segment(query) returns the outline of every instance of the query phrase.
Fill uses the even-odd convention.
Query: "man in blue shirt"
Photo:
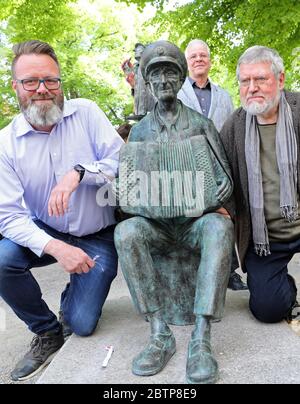
[[[0,242],[0,295],[36,336],[31,344],[31,348],[12,373],[12,380],[25,380],[33,376],[45,366],[64,342],[61,324],[42,299],[41,290],[30,272],[30,268],[48,265],[57,261],[70,276],[70,282],[61,297],[61,310],[65,321],[74,333],[83,336],[90,335],[95,329],[111,284],[117,272],[117,256],[113,242],[114,220],[114,207],[102,205],[97,193],[100,187],[108,184],[117,173],[119,150],[123,142],[101,110],[93,102],[83,99],[65,101],[61,84],[59,63],[53,49],[48,44],[38,41],[28,41],[14,46],[15,57],[12,66],[13,85],[22,112],[5,128],[0,132],[0,168],[2,179],[0,185],[0,232],[4,237]]]

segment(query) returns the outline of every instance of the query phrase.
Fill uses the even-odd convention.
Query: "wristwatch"
[[[74,170],[78,172],[80,176],[79,181],[80,183],[81,181],[82,180],[85,173],[85,168],[78,164],[74,166]]]

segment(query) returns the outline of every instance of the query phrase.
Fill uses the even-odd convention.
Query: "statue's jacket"
[[[230,170],[226,155],[222,143],[220,142],[219,135],[212,121],[199,113],[188,107],[178,100],[177,102],[180,104],[179,113],[175,130],[171,130],[171,137],[175,136],[179,139],[183,139],[200,135],[205,136],[209,145],[215,156],[226,173],[231,182],[232,182]],[[159,118],[157,112],[157,103],[152,112],[146,115],[140,122],[133,126],[129,138],[129,142],[152,142],[159,141],[159,138],[163,132],[166,132],[163,122]]]

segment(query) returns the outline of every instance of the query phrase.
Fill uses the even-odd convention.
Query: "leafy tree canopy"
[[[294,89],[299,89],[300,71],[300,4],[299,0],[211,0],[177,1],[178,6],[171,10],[162,7],[172,3],[176,5],[176,1],[134,0],[132,2],[142,8],[149,4],[156,6],[158,12],[152,23],[160,25],[160,33],[169,32],[171,41],[178,44],[183,50],[191,39],[198,38],[207,41],[214,57],[214,72],[221,80],[220,84],[233,83],[237,60],[244,50],[253,45],[265,45],[276,49],[284,59],[287,73],[287,87]],[[237,88],[230,87],[231,92],[236,94]]]
[[[10,64],[13,56],[11,50],[12,44],[31,39],[38,39],[50,43],[54,48],[58,56],[61,66],[64,90],[67,98],[82,97],[92,99],[104,110],[114,124],[120,124],[132,110],[132,99],[129,86],[125,81],[120,65],[124,59],[133,55],[134,43],[139,42],[149,42],[156,38],[155,27],[141,28],[146,17],[142,17],[135,6],[129,6],[109,0],[38,0],[16,0],[12,1],[1,0],[0,21],[0,127],[4,126],[18,110],[16,100],[11,88]]]
[[[135,42],[148,43],[162,38],[171,40],[183,49],[191,39],[200,38],[207,41],[212,51],[213,61],[212,78],[231,92],[237,106],[239,102],[235,71],[237,60],[243,51],[250,46],[257,44],[269,46],[277,49],[285,61],[287,76],[287,88],[300,89],[300,0],[129,0],[1,0],[0,15],[0,127],[4,126],[18,110],[15,97],[10,88],[10,65],[12,57],[11,47],[13,43],[31,39],[39,39],[50,43],[55,48],[62,66],[64,91],[67,97],[85,97],[95,100],[108,115],[114,124],[119,124],[132,110],[132,100],[129,87],[125,81],[120,68],[121,61],[132,55]]]

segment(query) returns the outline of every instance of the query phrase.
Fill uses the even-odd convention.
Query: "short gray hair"
[[[200,39],[195,39],[191,41],[190,41],[187,46],[185,52],[185,56],[187,59],[187,55],[189,48],[193,46],[194,45],[199,45],[204,46],[207,50],[209,58],[210,58],[210,49],[207,43],[204,41]]]
[[[283,60],[277,51],[273,49],[268,47],[255,45],[247,49],[241,56],[238,61],[236,74],[239,81],[240,64],[252,64],[264,62],[270,62],[272,70],[276,77],[279,78],[280,73],[284,72],[284,65]]]
[[[37,40],[30,40],[21,43],[15,44],[12,49],[13,49],[14,57],[11,68],[13,78],[15,78],[15,66],[19,58],[23,55],[28,55],[32,54],[39,55],[47,55],[53,59],[58,66],[60,71],[60,66],[56,55],[54,50],[48,43]]]

